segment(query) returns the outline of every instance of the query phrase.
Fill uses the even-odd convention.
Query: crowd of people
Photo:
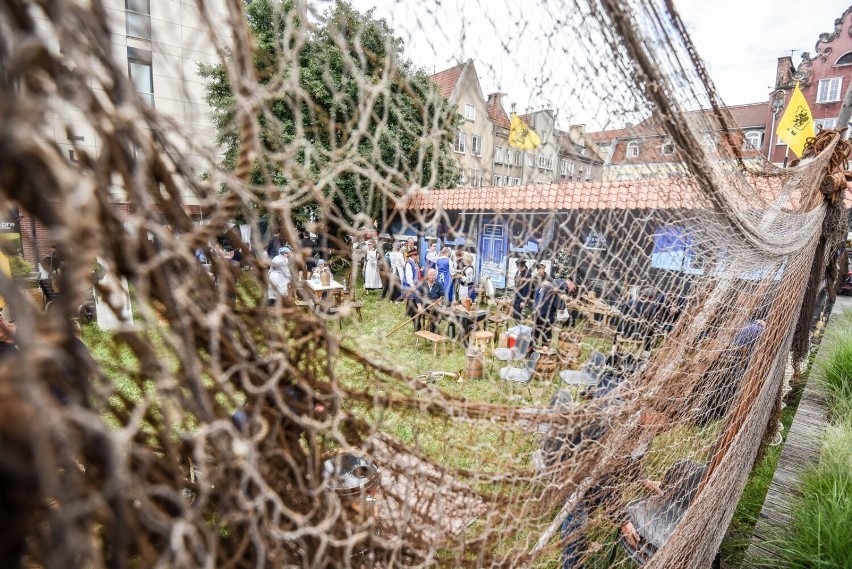
[[[470,252],[445,246],[440,248],[434,240],[422,251],[418,249],[416,237],[409,237],[405,241],[369,239],[353,246],[350,260],[360,266],[365,294],[375,294],[391,302],[406,304],[406,312],[416,332],[426,327],[435,332],[439,321],[453,316],[453,309],[461,306],[469,311],[477,295],[474,255]],[[511,316],[516,322],[530,325],[535,345],[549,346],[552,340],[552,331],[560,314],[574,323],[580,315],[574,308],[569,309],[569,301],[579,295],[579,287],[569,279],[550,278],[546,263],[517,259],[513,290],[507,292],[511,297]],[[672,302],[654,288],[646,287],[619,305],[620,316],[616,331],[619,337],[640,341],[644,350],[650,350],[656,337],[670,329],[684,308],[683,296]],[[308,233],[303,233],[293,249],[283,239],[277,229],[268,242],[266,253],[270,259],[268,300],[270,304],[291,293],[290,286],[297,272],[303,272],[305,278],[316,279],[329,270],[327,261],[318,255],[318,249]],[[298,269],[293,263],[293,250],[296,246],[300,249],[302,264]]]

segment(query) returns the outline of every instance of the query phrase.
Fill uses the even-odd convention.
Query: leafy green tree
[[[290,0],[256,0],[246,7],[246,17],[255,42],[254,62],[265,98],[260,120],[263,155],[252,171],[252,183],[263,184],[265,175],[276,185],[288,187],[292,195],[303,184],[321,188],[327,211],[320,208],[314,199],[302,196],[302,202],[291,213],[298,223],[313,215],[325,220],[351,220],[361,213],[374,220],[392,205],[391,197],[412,186],[453,187],[460,176],[450,150],[450,135],[456,131],[457,113],[440,95],[428,75],[403,59],[403,43],[383,20],[374,19],[372,11],[362,14],[343,1],[337,2],[317,25],[305,33]],[[213,109],[219,143],[225,147],[225,166],[234,169],[240,140],[235,119],[235,100],[223,65],[201,66],[201,75],[207,79],[207,101]],[[254,206],[260,216],[265,216],[268,196],[258,191]]]

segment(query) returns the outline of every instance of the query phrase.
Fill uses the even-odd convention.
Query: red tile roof
[[[609,143],[613,138],[622,137],[626,135],[628,129],[613,129],[611,130],[592,132],[587,132],[586,136],[596,143]]]
[[[510,126],[510,120],[500,101],[500,97],[489,97],[487,107],[488,117],[496,126],[508,129]]]
[[[431,75],[431,79],[438,87],[440,93],[444,98],[449,99],[451,96],[455,87],[459,80],[467,62],[464,62],[453,67]]]
[[[709,202],[701,196],[694,181],[687,178],[668,178],[625,181],[607,181],[579,182],[544,185],[531,185],[515,187],[494,187],[439,189],[419,193],[410,200],[407,209],[422,210],[442,209],[448,211],[536,211],[606,209],[662,209],[673,208],[696,209],[709,207]]]
[[[769,104],[767,100],[766,102],[757,103],[727,107],[737,124],[741,127],[766,126],[769,118]]]
[[[657,209],[713,209],[710,201],[699,189],[695,180],[688,177],[633,180],[576,182],[545,185],[530,185],[514,187],[469,187],[446,189],[423,190],[411,196],[405,209],[425,211],[434,210],[475,212],[539,211]],[[776,177],[749,176],[750,190],[762,196],[764,200],[770,201],[777,197],[784,179]],[[848,207],[852,204],[852,184],[847,184],[848,191],[843,200]],[[801,207],[797,200],[791,199],[786,206],[796,211]]]

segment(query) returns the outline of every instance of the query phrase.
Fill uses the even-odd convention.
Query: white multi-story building
[[[210,30],[199,11],[195,0],[103,0],[108,20],[113,55],[120,68],[125,69],[137,92],[164,118],[173,141],[183,160],[200,173],[206,162],[201,156],[215,156],[219,150],[216,146],[216,132],[205,97],[204,83],[198,73],[199,63],[216,63],[220,61]],[[80,112],[55,94],[51,104],[45,111],[52,126],[54,141],[71,162],[77,160],[81,151],[97,157],[102,145],[92,126]],[[25,256],[31,260],[45,250],[49,236],[21,211],[20,228]],[[205,0],[204,5],[216,31],[227,31],[225,0]],[[36,19],[51,46],[60,55],[64,48],[53,34],[47,19]],[[123,203],[121,188],[115,188],[116,206],[129,209],[133,206]],[[230,36],[221,36],[220,45],[229,45]],[[192,199],[185,200],[192,213],[195,208]]]

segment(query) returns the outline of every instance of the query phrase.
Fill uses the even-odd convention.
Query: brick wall
[[[51,244],[56,242],[56,238],[42,223],[34,219],[26,210],[20,209],[20,224],[21,238],[24,258],[35,265],[38,258],[43,258],[47,253]],[[128,203],[114,203],[113,206],[123,220],[127,219],[133,211],[133,206]],[[61,212],[65,210],[64,205],[58,204],[57,209]],[[35,239],[33,236],[33,227],[35,227]]]

